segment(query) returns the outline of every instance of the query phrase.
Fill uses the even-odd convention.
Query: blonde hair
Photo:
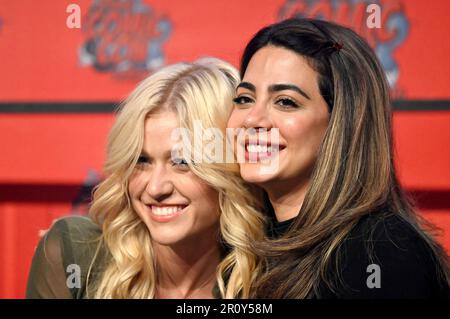
[[[105,246],[109,252],[109,258],[100,278],[89,284],[88,274],[88,289],[95,291],[95,298],[154,298],[157,284],[157,268],[152,247],[151,236],[146,226],[133,209],[128,192],[128,180],[135,167],[143,146],[144,138],[144,122],[149,113],[159,108],[167,108],[177,113],[181,125],[192,135],[194,121],[200,120],[204,128],[220,128],[224,133],[232,105],[232,99],[238,80],[237,70],[229,64],[218,59],[205,58],[192,63],[180,63],[163,68],[140,83],[121,107],[108,139],[106,161],[104,169],[107,177],[95,189],[93,202],[90,209],[90,215],[102,228],[101,245]],[[251,241],[263,239],[263,216],[258,212],[253,189],[240,179],[238,164],[212,163],[189,163],[191,170],[208,184],[218,191],[221,215],[220,220],[221,236],[230,250],[218,267],[217,280],[221,295],[226,298],[248,297],[251,284],[259,270],[259,263],[251,249]],[[194,144],[195,149],[203,146]]]

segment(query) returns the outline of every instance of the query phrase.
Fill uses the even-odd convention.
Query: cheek
[[[315,149],[319,147],[325,133],[328,123],[327,117],[300,116],[301,114],[285,118],[279,121],[280,136],[285,139],[286,142],[291,145],[307,146]]]
[[[145,189],[146,185],[146,181],[145,176],[143,172],[134,172],[130,178],[129,177],[128,190],[129,194],[131,198],[135,198],[140,196]]]
[[[192,173],[191,177],[181,178],[178,180],[176,186],[177,190],[193,204],[198,208],[207,210],[208,211],[213,208],[218,208],[218,194],[216,190],[208,185],[203,181],[196,176],[192,176]]]
[[[279,128],[280,132],[280,138],[285,139],[288,144],[300,142],[303,138],[308,132],[308,124],[305,120],[298,116],[289,116],[278,120],[275,126]]]
[[[227,127],[232,128],[238,128],[243,126],[244,116],[244,112],[234,109],[231,114],[228,121]]]

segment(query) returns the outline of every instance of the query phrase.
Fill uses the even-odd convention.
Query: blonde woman
[[[106,177],[95,190],[89,217],[67,217],[56,222],[39,244],[34,257],[28,282],[27,297],[32,298],[175,298],[248,297],[251,284],[258,272],[258,263],[250,249],[250,240],[262,239],[262,217],[255,209],[254,195],[239,177],[238,165],[200,160],[206,141],[191,144],[192,154],[191,158],[175,157],[174,154],[187,154],[175,150],[180,144],[173,137],[177,129],[188,133],[183,142],[195,140],[195,125],[199,120],[203,129],[216,128],[223,132],[232,107],[231,101],[238,78],[237,72],[232,66],[218,59],[206,58],[191,64],[182,63],[166,67],[144,80],[124,103],[109,136],[105,169]]]

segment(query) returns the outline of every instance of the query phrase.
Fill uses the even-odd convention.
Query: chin
[[[240,171],[241,176],[246,182],[259,185],[267,183],[273,181],[277,176],[278,171],[267,170],[267,166],[264,166],[260,164],[241,164]]]
[[[180,241],[168,239],[164,239],[158,240],[152,239],[153,243],[158,245],[161,246],[165,246],[169,247],[177,245]]]
[[[172,234],[154,234],[156,235],[152,236],[152,241],[155,245],[156,244],[163,246],[173,246],[178,244],[184,241],[184,238],[180,238],[179,236],[175,236]]]

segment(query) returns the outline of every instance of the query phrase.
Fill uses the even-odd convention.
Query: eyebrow
[[[140,154],[140,156],[142,156],[148,159],[153,159],[153,157],[148,154],[143,148]],[[165,157],[167,159],[172,158],[172,150],[168,150],[163,153],[163,157]]]
[[[146,151],[145,150],[141,150],[139,157],[140,156],[148,158],[150,157]]]
[[[246,82],[242,82],[237,86],[236,91],[239,88],[244,88],[249,90],[253,92],[256,92],[256,88],[252,83]]]
[[[295,85],[291,84],[274,84],[269,86],[269,92],[276,92],[286,90],[291,90],[296,92],[303,96],[309,100],[311,100],[310,96],[303,90],[299,87]],[[249,90],[255,93],[256,91],[256,86],[249,82],[241,82],[237,87],[236,89],[240,88],[244,88]]]
[[[291,84],[274,84],[269,86],[269,92],[274,92],[286,90],[291,90],[296,92],[300,94],[309,100],[311,100],[311,99],[307,93],[302,90],[302,89],[295,85]]]

